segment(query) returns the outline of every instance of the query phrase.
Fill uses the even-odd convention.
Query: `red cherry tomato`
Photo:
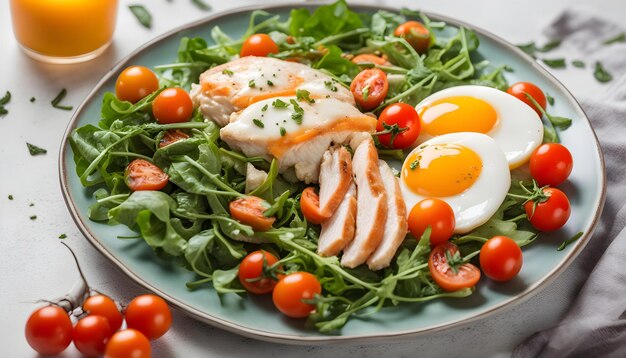
[[[159,190],[164,188],[167,184],[169,180],[169,176],[165,173],[157,166],[143,159],[134,159],[127,167],[125,171],[125,177],[127,186],[133,191],[152,190]]]
[[[537,182],[541,186],[557,186],[564,182],[569,176],[573,168],[573,159],[571,154],[565,146],[557,143],[547,143],[538,147],[531,156],[529,166],[531,175]]]
[[[33,312],[26,323],[25,332],[26,339],[29,345],[36,351],[42,355],[56,355],[65,350],[72,340],[72,324],[69,316],[67,312],[58,306],[46,306]]]
[[[416,204],[409,213],[408,222],[408,226],[410,231],[415,238],[419,240],[423,234],[427,227],[431,226],[431,230],[430,240],[431,246],[436,246],[447,241],[453,234],[455,226],[455,220],[454,213],[449,204],[442,200],[434,198],[429,198],[421,201]]]
[[[421,54],[425,53],[430,45],[430,33],[428,29],[421,23],[416,21],[409,21],[400,25],[395,29],[394,34],[396,36],[405,38],[408,43],[415,49],[417,53]]]
[[[354,63],[358,64],[363,63],[372,63],[383,66],[387,66],[391,64],[384,58],[371,54],[361,54],[356,56],[350,60]]]
[[[105,350],[105,346],[110,336],[114,333],[111,329],[107,319],[101,316],[90,315],[79,320],[74,327],[73,332],[73,338],[74,344],[79,351],[85,356],[94,357],[102,355]]]
[[[121,327],[123,317],[114,301],[110,298],[104,295],[99,294],[87,298],[83,304],[83,310],[90,315],[95,315],[104,317],[108,322],[113,333]]]
[[[428,264],[429,270],[434,281],[445,291],[450,292],[459,290],[465,288],[470,288],[476,285],[480,278],[480,270],[475,266],[469,263],[455,265],[456,271],[452,268],[446,256],[447,251],[450,257],[454,257],[458,250],[457,246],[449,242],[444,242],[433,249],[430,255]]]
[[[542,113],[527,97],[524,93],[526,93],[529,95],[545,110],[547,103],[546,96],[540,88],[533,84],[529,82],[518,82],[509,87],[507,91],[510,94],[521,100],[535,110],[540,117],[542,117]]]
[[[123,71],[117,78],[115,89],[117,98],[123,101],[127,101],[135,103],[157,90],[159,87],[159,83],[156,75],[148,68],[141,66],[130,66]]]
[[[132,300],[126,308],[125,313],[125,317],[128,328],[135,329],[144,334],[150,341],[158,338],[165,334],[170,328],[172,320],[171,312],[165,300],[158,296],[150,294],[146,294],[137,297]]]
[[[272,40],[270,36],[266,34],[254,34],[247,38],[244,42],[241,49],[240,54],[241,57],[250,56],[254,56],[265,57],[271,54],[275,54],[279,52],[279,48],[276,43]]]
[[[307,187],[302,193],[300,203],[301,210],[305,218],[310,222],[314,224],[320,224],[329,218],[329,216],[326,216],[321,213],[320,210],[319,196],[318,195],[313,187]]]
[[[389,148],[405,149],[411,146],[419,136],[421,128],[421,124],[419,116],[414,107],[405,103],[396,103],[390,105],[383,110],[378,119],[377,126],[377,131],[379,132],[387,130],[392,131],[388,134],[378,134],[379,142]]]
[[[153,114],[157,121],[162,124],[179,123],[188,121],[191,117],[193,110],[193,104],[191,98],[187,92],[180,88],[167,88],[157,95],[152,104],[152,108]]]
[[[234,200],[229,205],[230,214],[235,219],[246,225],[250,226],[257,231],[266,231],[272,228],[273,223],[276,220],[275,217],[267,217],[263,214],[267,208],[263,205],[264,200],[258,197],[252,196],[247,196],[247,197]]]
[[[504,236],[495,236],[488,240],[482,247],[480,251],[480,267],[482,271],[486,276],[495,281],[508,281],[515,277],[522,268],[523,260],[522,251],[515,241],[508,237]]]
[[[356,102],[363,110],[367,111],[372,110],[379,106],[384,100],[387,95],[389,86],[386,75],[382,70],[375,68],[370,68],[362,71],[355,77],[351,84],[350,89]]]
[[[543,194],[547,196],[547,200],[543,202],[539,202],[535,207],[533,213],[534,202],[532,201],[527,202],[524,206],[526,214],[529,219],[531,224],[537,229],[544,232],[557,230],[563,226],[567,221],[571,213],[570,203],[566,195],[558,189],[554,188],[543,188]]]
[[[275,287],[272,296],[274,304],[278,310],[287,316],[293,318],[303,318],[308,316],[315,306],[310,304],[304,303],[303,300],[312,299],[315,295],[321,293],[321,285],[318,279],[313,275],[307,272],[296,272],[281,278]]]
[[[256,294],[264,294],[272,292],[277,283],[277,281],[271,277],[266,277],[264,274],[264,267],[269,268],[277,262],[280,261],[274,255],[266,251],[258,250],[247,255],[240,264],[238,276],[241,283],[247,291]]]
[[[107,358],[151,358],[151,352],[150,341],[140,332],[134,329],[126,329],[117,332],[110,338],[106,345],[104,357]]]

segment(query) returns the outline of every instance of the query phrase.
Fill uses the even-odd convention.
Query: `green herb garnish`
[[[279,132],[280,130],[280,135],[283,136],[287,135],[286,134],[286,129],[284,127],[280,127]]]
[[[603,42],[604,45],[609,45],[622,42],[626,42],[626,33],[623,32],[613,37],[608,39]]]
[[[253,123],[258,127],[260,128],[264,128],[264,124],[261,120],[257,119],[253,119]]]
[[[324,81],[324,84],[326,88],[333,92],[337,92],[338,89],[336,85],[331,81]]]
[[[274,86],[274,83],[272,81],[268,80],[267,81],[268,86]]]
[[[200,9],[204,11],[208,11],[212,10],[212,7],[208,4],[201,0],[192,0],[190,1]]]
[[[546,94],[546,99],[550,106],[553,106],[554,104],[554,97],[550,96],[552,95]]]
[[[224,74],[231,76],[235,73],[234,72],[230,70],[226,69],[225,69],[221,72]]]
[[[3,115],[8,114],[8,110],[3,106],[5,105],[10,101],[11,97],[11,94],[8,90],[2,98],[0,98],[0,115]]]
[[[368,99],[370,86],[368,83],[362,90],[362,97],[364,101],[367,101]]]
[[[309,103],[315,103],[315,100],[311,98],[310,97],[310,92],[306,90],[298,89],[296,92],[296,96],[298,100],[303,100]]]
[[[36,99],[35,97],[31,97],[30,100],[31,103],[33,103],[37,100]]]
[[[272,106],[276,108],[283,109],[281,108],[286,108],[290,105],[289,104],[285,102],[280,99],[277,99],[272,102]]]
[[[578,233],[563,242],[557,249],[557,251],[561,251],[567,247],[567,246],[576,241],[583,235],[583,232],[578,232]]]
[[[141,5],[129,5],[128,7],[132,13],[140,23],[142,25],[147,28],[151,28],[152,21],[152,17],[151,15],[145,7]]]
[[[37,215],[33,215],[29,217],[31,221],[32,220],[36,220],[37,219]]]
[[[27,145],[27,147],[31,156],[42,155],[47,153],[47,150],[32,144],[28,143],[26,143]]]
[[[252,88],[256,87],[255,81],[254,80],[250,80],[248,84],[248,86]]]
[[[267,111],[268,107],[268,104],[266,104],[262,107],[261,111],[263,112]]]
[[[8,200],[14,200],[14,199],[13,195],[9,194],[8,196]]]
[[[566,67],[566,63],[564,58],[559,58],[557,59],[542,59],[541,61],[545,63],[548,66],[555,69],[560,68],[564,68]]]
[[[613,76],[605,70],[601,63],[599,61],[595,63],[594,76],[599,82],[604,83],[611,81],[613,78]]]
[[[585,63],[583,61],[579,60],[573,60],[572,63],[573,66],[579,68],[585,68]]]
[[[419,160],[417,159],[413,161],[412,161],[410,165],[410,169],[413,170],[415,170],[419,165]]]
[[[67,237],[67,235],[63,233],[64,234],[61,234],[57,237],[60,239],[66,239]]]
[[[65,97],[67,93],[67,91],[64,87],[51,102],[52,106],[55,108],[63,110],[71,110],[74,108],[71,106],[61,105],[60,103]]]

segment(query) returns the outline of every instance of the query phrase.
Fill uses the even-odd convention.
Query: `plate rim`
[[[250,338],[277,343],[306,345],[332,343],[370,343],[383,341],[404,339],[457,328],[488,317],[524,302],[547,287],[573,262],[590,240],[601,215],[606,197],[606,171],[603,153],[595,131],[589,119],[577,100],[565,86],[537,62],[511,43],[488,31],[460,20],[428,11],[420,11],[430,18],[448,23],[452,25],[466,27],[506,48],[539,73],[561,91],[574,106],[575,111],[585,122],[593,136],[600,167],[600,194],[595,203],[595,214],[589,226],[568,254],[560,260],[557,266],[546,274],[544,278],[530,285],[522,292],[476,315],[422,328],[389,333],[364,334],[348,336],[336,335],[286,335],[247,327],[197,309],[171,296],[167,293],[143,280],[139,275],[129,268],[105,247],[82,219],[70,190],[67,177],[68,173],[65,154],[68,149],[70,132],[76,127],[79,118],[87,105],[96,100],[96,94],[112,77],[135,58],[168,38],[176,36],[179,32],[204,26],[222,17],[257,10],[288,10],[297,7],[316,8],[334,1],[323,1],[310,3],[293,1],[289,3],[274,3],[242,6],[214,13],[203,18],[180,26],[166,32],[143,44],[116,63],[98,82],[76,109],[67,125],[63,136],[58,158],[59,181],[64,201],[73,220],[83,235],[91,245],[133,281],[148,290],[157,293],[177,309],[189,316],[221,329]],[[347,5],[351,8],[397,12],[400,8],[388,5],[374,5],[356,1]]]

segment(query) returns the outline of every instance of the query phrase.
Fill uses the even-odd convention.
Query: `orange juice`
[[[115,26],[118,0],[10,0],[12,19],[15,37],[27,53],[37,58],[80,58],[102,51],[111,41]]]

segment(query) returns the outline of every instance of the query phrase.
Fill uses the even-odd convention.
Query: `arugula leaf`
[[[600,82],[603,83],[610,82],[613,78],[613,76],[605,70],[601,63],[599,61],[595,63],[594,73],[594,77]]]
[[[42,155],[47,153],[47,150],[32,144],[28,143],[26,143],[28,148],[28,150],[31,156]]]
[[[289,30],[291,35],[298,37],[309,36],[314,38],[320,40],[328,36],[344,33],[353,30],[364,27],[361,19],[358,14],[350,10],[345,0],[340,0],[331,4],[318,7],[311,15],[306,8],[292,10],[290,19]]]
[[[360,72],[360,67],[342,56],[343,52],[337,45],[332,45],[327,48],[327,53],[318,61],[312,65],[313,68],[318,69],[324,69],[336,76],[346,75],[351,79]]]
[[[550,121],[552,122],[553,126],[561,130],[565,130],[569,128],[572,124],[572,120],[568,118],[556,116],[550,116]]]
[[[141,5],[129,5],[128,7],[132,13],[136,18],[138,20],[140,24],[146,28],[151,28],[152,22],[152,17],[151,15],[145,7]]]

